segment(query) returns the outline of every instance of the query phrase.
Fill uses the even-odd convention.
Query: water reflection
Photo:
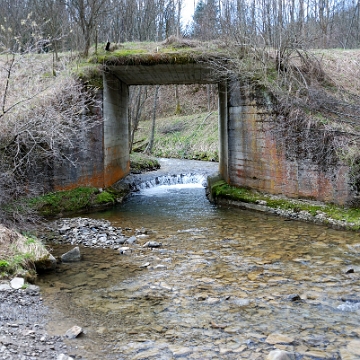
[[[115,225],[134,229],[144,227],[152,230],[148,237],[140,237],[130,256],[121,256],[114,250],[83,249],[84,259],[80,264],[62,265],[60,273],[47,275],[40,279],[46,301],[54,310],[54,320],[50,325],[50,331],[60,333],[76,323],[86,329],[86,336],[76,341],[77,353],[88,359],[169,359],[177,358],[196,359],[264,359],[271,350],[277,348],[294,352],[298,359],[318,359],[355,358],[360,334],[359,303],[360,245],[359,234],[332,230],[311,224],[288,221],[274,216],[235,209],[216,208],[205,199],[203,187],[179,186],[147,189],[114,210],[90,215],[91,217],[108,219]],[[148,240],[162,241],[162,248],[152,250],[141,246]]]

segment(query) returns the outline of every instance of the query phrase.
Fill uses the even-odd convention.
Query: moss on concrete
[[[72,70],[73,74],[77,77],[83,82],[87,84],[88,86],[100,89],[103,89],[103,70],[101,65],[97,64],[90,63],[86,61],[86,62],[77,63],[76,66],[74,66]]]
[[[209,179],[210,198],[214,203],[219,203],[223,200],[228,200],[232,202],[237,202],[247,204],[260,204],[271,209],[279,209],[296,213],[305,212],[314,217],[319,214],[325,214],[322,223],[326,224],[333,225],[332,219],[336,221],[336,225],[342,225],[341,227],[353,230],[360,230],[360,208],[350,208],[337,206],[333,204],[328,204],[305,200],[297,199],[295,200],[272,195],[268,194],[264,194],[254,190],[242,187],[236,187],[228,185],[225,181],[219,178]]]
[[[30,204],[35,210],[43,216],[48,217],[73,213],[86,212],[101,207],[114,205],[118,201],[117,199],[121,198],[125,195],[120,191],[110,188],[102,190],[92,187],[80,187],[72,190],[55,192],[31,199]]]
[[[90,56],[86,61],[93,64],[112,65],[134,65],[139,64],[143,65],[166,64],[186,64],[223,58],[226,52],[225,48],[215,43],[185,42],[179,40],[174,42],[154,43],[144,43],[146,42],[116,44],[112,45],[110,51],[105,51],[105,44],[95,53]]]

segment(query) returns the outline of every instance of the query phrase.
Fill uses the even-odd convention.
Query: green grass
[[[218,161],[218,148],[219,144],[218,131],[218,113],[214,112],[209,116],[205,113],[183,116],[178,115],[156,119],[156,127],[154,143],[152,154],[157,157],[203,160],[208,161]],[[141,144],[146,144],[149,138],[150,134],[151,121],[141,121],[139,130],[135,134],[135,142],[138,146],[140,151],[145,148]]]
[[[0,272],[4,272],[5,271],[9,268],[10,264],[8,261],[4,260],[0,260]]]
[[[138,173],[145,171],[154,170],[160,168],[160,165],[157,159],[153,157],[140,153],[133,152],[130,156],[130,166],[131,172]]]

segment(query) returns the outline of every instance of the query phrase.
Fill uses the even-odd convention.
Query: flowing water
[[[84,336],[69,342],[72,354],[90,359],[265,359],[272,349],[282,349],[294,353],[297,359],[360,359],[360,238],[358,233],[333,230],[311,224],[286,220],[282,218],[255,212],[215,207],[206,200],[204,188],[198,183],[144,189],[114,210],[93,214],[89,217],[107,219],[130,235],[137,229],[144,227],[149,230],[147,236],[141,235],[131,255],[120,255],[117,250],[81,248],[84,259],[79,263],[61,266],[58,273],[45,275],[39,281],[45,302],[52,310],[48,332],[62,334],[74,324],[84,327]],[[161,242],[162,246],[156,250],[139,246],[150,240]],[[70,247],[54,247],[54,253],[61,254]]]

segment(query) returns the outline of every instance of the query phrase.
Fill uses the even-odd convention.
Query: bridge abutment
[[[129,91],[128,85],[121,81],[114,73],[106,72],[103,79],[104,83],[103,118],[103,122],[104,133],[103,140],[104,162],[104,187],[110,186],[127,175],[130,170],[129,141],[128,103]]]
[[[100,187],[109,187],[124,177],[130,172],[130,157],[129,152],[130,130],[128,115],[129,85],[218,83],[219,97],[219,172],[224,180],[231,185],[250,188],[272,194],[280,194],[293,198],[309,198],[343,205],[350,203],[355,196],[349,180],[350,168],[339,159],[336,163],[329,161],[333,165],[327,166],[314,160],[316,154],[302,151],[309,143],[306,136],[300,131],[292,138],[284,138],[284,129],[287,125],[287,119],[278,120],[271,98],[265,91],[249,84],[243,84],[238,78],[222,79],[212,76],[210,68],[203,64],[164,64],[160,65],[132,65],[108,67],[103,76],[102,106],[98,116],[102,123],[79,137],[78,166],[67,173],[65,168],[60,168],[54,178],[54,189],[64,189],[84,185]]]

